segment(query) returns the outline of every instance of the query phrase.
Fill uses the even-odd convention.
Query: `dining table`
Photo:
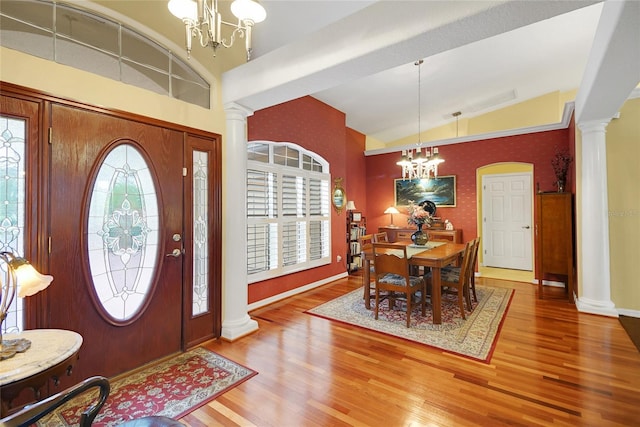
[[[442,324],[441,297],[441,293],[433,290],[441,290],[441,269],[446,266],[457,265],[464,254],[465,244],[459,243],[453,243],[445,241],[430,241],[425,245],[415,245],[411,240],[394,242],[398,247],[407,246],[407,256],[409,265],[431,269],[432,285],[431,299],[433,318],[433,324]],[[371,296],[371,262],[373,258],[373,248],[372,246],[362,251],[364,284],[364,293],[365,305],[367,309],[371,308],[370,298]]]

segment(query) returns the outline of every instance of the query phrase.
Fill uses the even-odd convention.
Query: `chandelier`
[[[218,0],[169,0],[168,5],[169,11],[184,22],[186,33],[186,48],[189,59],[192,48],[192,38],[197,38],[202,47],[212,47],[215,56],[216,49],[221,46],[229,48],[233,45],[236,37],[245,39],[247,62],[251,59],[252,46],[251,44],[252,28],[254,24],[261,22],[266,18],[266,11],[260,4],[253,0],[234,0],[231,6],[231,11],[238,20],[237,24],[223,21],[218,8]],[[221,33],[222,24],[234,28],[229,40],[222,38]]]
[[[421,120],[421,66],[424,60],[419,60],[414,63],[418,68],[418,141],[416,149],[402,150],[402,157],[396,164],[402,168],[402,179],[428,179],[432,177],[437,177],[438,173],[438,165],[445,161],[439,157],[438,147],[433,147],[433,156],[429,148],[425,148],[424,154],[422,153],[421,130],[420,124]]]

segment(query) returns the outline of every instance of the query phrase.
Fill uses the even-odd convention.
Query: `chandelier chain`
[[[415,149],[402,150],[402,158],[396,163],[401,167],[403,179],[429,179],[438,175],[438,165],[444,161],[439,156],[438,147],[433,147],[433,157],[428,147],[425,150],[425,155],[422,154],[421,129],[421,66],[424,62],[421,58],[413,64],[418,67],[418,140]]]
[[[419,60],[414,63],[418,66],[418,146],[422,145],[421,144],[421,65],[423,62],[423,60]]]

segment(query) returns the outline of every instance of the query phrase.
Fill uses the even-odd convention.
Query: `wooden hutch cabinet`
[[[462,229],[449,230],[439,229],[434,229],[423,227],[423,231],[429,233],[429,240],[449,240],[454,243],[462,243]],[[395,242],[399,240],[411,240],[411,234],[415,232],[418,228],[404,228],[384,226],[378,228],[378,232],[386,232],[390,242]]]
[[[538,281],[538,297],[543,299],[543,281],[546,275],[553,275],[566,276],[566,284],[565,291],[569,299],[573,302],[575,273],[574,229],[573,193],[549,193],[538,193],[536,199],[536,261]]]

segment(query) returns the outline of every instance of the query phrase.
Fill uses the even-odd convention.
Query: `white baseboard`
[[[276,295],[257,301],[253,303],[249,304],[247,309],[249,312],[281,300],[304,292],[321,286],[334,281],[348,276],[348,272],[344,272],[337,275],[326,278],[319,281],[302,286]]]
[[[620,316],[621,315],[627,316],[631,317],[640,318],[640,312],[639,310],[635,310],[619,308],[617,310]]]
[[[565,287],[565,283],[563,282],[551,281],[547,280],[543,280],[543,286],[559,287],[563,288]],[[539,284],[539,279],[533,279],[531,283],[535,284],[535,285]]]

